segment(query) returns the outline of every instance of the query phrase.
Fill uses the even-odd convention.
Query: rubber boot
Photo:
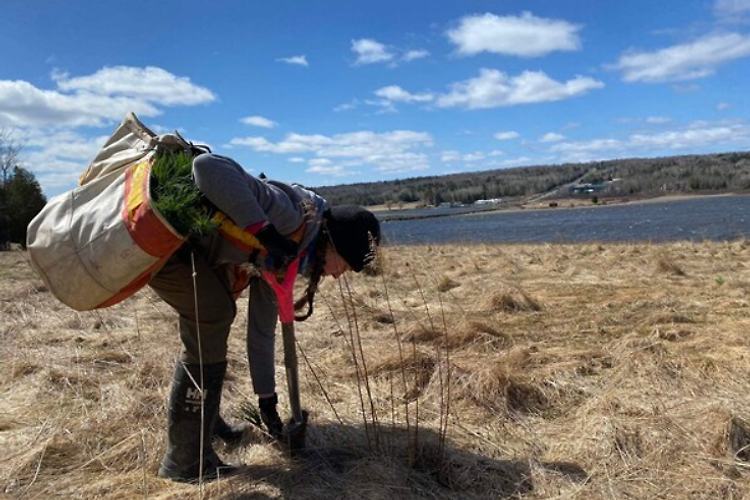
[[[201,372],[200,365],[191,365],[178,362],[175,370],[169,402],[168,421],[168,450],[162,461],[157,476],[180,482],[189,482],[208,481],[229,475],[237,471],[236,467],[225,465],[213,449],[211,442],[211,432],[218,414],[224,376],[226,369],[226,362],[208,365],[203,365],[202,375],[203,389],[203,408],[201,408]]]
[[[224,420],[220,414],[216,418],[213,429],[213,437],[222,440],[227,447],[233,447],[237,446],[241,443],[245,433],[246,425],[230,425]]]
[[[275,392],[273,396],[264,398],[259,398],[259,407],[261,419],[271,436],[280,441],[284,441],[284,425],[278,413],[277,408],[278,398]]]

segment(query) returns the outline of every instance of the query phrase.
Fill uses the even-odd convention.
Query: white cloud
[[[441,152],[441,162],[456,162],[460,161],[469,163],[476,162],[486,159],[488,155],[487,153],[480,151],[475,151],[477,152],[463,154],[457,151],[449,150]]]
[[[296,65],[306,67],[310,66],[306,58],[306,55],[298,55],[300,56],[295,56],[283,58],[276,59],[277,62],[281,62],[292,65]]]
[[[305,159],[301,157],[290,157],[292,158],[288,158],[287,162],[288,161],[291,163],[304,163],[305,161]]]
[[[341,165],[336,165],[330,160],[323,158],[309,160],[309,168],[306,169],[305,172],[318,174],[331,177],[344,177],[356,175],[360,172],[347,170],[345,166]]]
[[[368,39],[364,38],[351,41],[351,49],[357,56],[354,66],[380,63],[388,63],[392,66],[397,66],[398,61],[409,62],[425,58],[430,56],[430,52],[424,49],[402,50],[392,46],[388,46],[373,39]],[[400,57],[397,53],[401,53]]]
[[[498,132],[494,134],[494,138],[498,140],[509,140],[519,138],[521,137],[519,133],[515,131],[506,131],[502,132]]]
[[[618,62],[610,67],[623,71],[624,82],[642,82],[653,83],[688,80],[706,77],[714,73],[718,67],[736,59],[750,56],[750,35],[746,36],[734,33],[708,35],[690,43],[678,45],[652,52],[634,52],[622,55]]]
[[[441,152],[441,162],[453,162],[460,161],[461,157],[461,153],[458,151],[453,150],[449,150]]]
[[[618,118],[616,122],[623,124],[636,124],[645,123],[655,125],[668,123],[671,121],[671,117],[657,116],[650,116],[645,118],[641,117],[628,117]]]
[[[379,106],[381,109],[376,112],[377,115],[384,114],[391,114],[398,113],[398,109],[396,107],[394,103],[385,99],[381,99],[379,100],[364,100],[365,104],[373,106]]]
[[[581,28],[563,20],[539,18],[528,12],[524,12],[520,17],[514,16],[501,17],[490,13],[467,16],[461,19],[457,27],[448,31],[447,35],[451,42],[458,46],[458,54],[470,56],[485,52],[526,57],[535,57],[542,56],[554,51],[571,51],[580,49],[580,40],[577,33]]]
[[[750,0],[716,0],[714,4],[714,14],[719,17],[725,20],[736,20],[736,17],[739,16],[750,13]]]
[[[176,76],[158,67],[132,67],[119,66],[104,68],[91,75],[81,77],[69,78],[61,76],[56,79],[59,90],[110,96],[124,96],[160,104],[166,106],[188,106],[212,102],[217,98],[210,90],[194,85],[189,78]]]
[[[566,142],[554,145],[549,150],[553,152],[572,153],[591,153],[609,150],[620,150],[625,146],[621,141],[614,139],[593,139],[595,140],[583,141]]]
[[[99,126],[122,119],[130,110],[142,116],[156,116],[162,112],[154,105],[142,100],[126,97],[114,97],[85,93],[67,94],[52,90],[41,90],[24,81],[0,81],[0,126],[22,127],[40,127],[44,126],[61,127]]]
[[[181,127],[170,127],[159,124],[155,124],[151,123],[153,124],[149,124],[149,129],[158,134],[172,133],[176,130],[178,132],[182,135],[186,135],[185,129]]]
[[[235,138],[231,139],[227,146],[230,149],[236,146],[244,147],[248,147],[256,151],[267,152],[277,147],[272,143],[263,137],[249,136],[250,137]],[[287,150],[283,153],[290,153],[295,152]],[[299,150],[298,152],[305,152],[308,150]],[[277,153],[280,151],[272,151]]]
[[[486,159],[486,154],[483,152],[473,152],[475,153],[470,153],[463,155],[462,160],[465,162],[475,162]]]
[[[518,76],[510,77],[504,73],[497,70],[482,68],[478,77],[461,82],[452,84],[450,93],[442,95],[438,98],[437,103],[439,107],[462,107],[468,109],[483,109],[533,103],[556,101],[584,94],[590,90],[604,87],[603,83],[588,77],[578,76],[564,83],[553,80],[541,71],[525,71]]]
[[[309,161],[308,164],[312,167],[328,167],[334,164],[331,160],[324,158],[317,158]]]
[[[430,55],[429,51],[422,49],[418,49],[416,50],[409,50],[402,56],[402,60],[408,62],[428,57]]]
[[[305,172],[318,174],[326,176],[335,177],[347,177],[359,174],[358,172],[348,171],[345,167],[338,165],[328,167],[324,166],[314,166],[309,168],[305,170]]]
[[[687,150],[698,151],[708,148],[735,146],[743,146],[750,142],[750,126],[742,123],[712,125],[704,122],[692,123],[688,128],[667,131],[651,134],[640,133],[631,135],[623,140],[608,138],[602,138],[585,141],[564,142],[551,146],[549,151],[562,154],[567,161],[581,161],[585,159],[592,159],[592,155],[597,155],[597,159],[601,159],[617,157],[645,155],[656,152],[662,154],[672,151],[683,152]]]
[[[539,163],[539,160],[535,160],[531,158],[527,157],[517,157],[519,158],[510,159],[500,162],[500,165],[504,167],[531,165],[533,163]]]
[[[671,118],[667,117],[659,116],[650,116],[645,119],[646,123],[651,124],[663,124],[667,123],[671,121]]]
[[[119,123],[131,110],[142,118],[161,115],[164,108],[171,106],[189,106],[213,102],[218,97],[208,89],[195,85],[186,77],[177,76],[157,67],[132,67],[119,66],[103,68],[89,75],[72,77],[66,73],[54,70],[51,75],[55,88],[43,89],[24,81],[0,80],[0,127],[17,128],[25,139],[24,161],[34,173],[47,194],[51,196],[74,186],[78,177],[98,151],[109,135],[81,134],[74,130],[79,127],[104,127]]]
[[[355,99],[347,103],[344,103],[334,108],[334,112],[341,112],[351,110],[357,108],[360,103],[357,99]]]
[[[413,151],[422,148],[433,147],[433,138],[429,133],[404,130],[397,130],[391,132],[379,133],[363,131],[328,136],[324,135],[315,135],[289,134],[281,141],[274,143],[262,137],[233,138],[228,146],[247,146],[256,151],[280,154],[291,154],[310,153],[321,159],[339,159],[337,166],[371,165],[377,170],[383,172],[405,172],[430,168],[426,155]]]
[[[37,150],[34,154],[36,158],[40,158],[40,153],[45,158],[53,158],[77,161],[88,163],[98,152],[109,136],[100,136],[88,138],[71,131],[64,131],[50,134],[40,131],[35,131],[27,136],[26,142],[26,146],[31,149]],[[38,171],[43,171],[47,170],[43,162],[34,162]],[[54,147],[49,146],[54,143]]]
[[[726,110],[731,108],[730,104],[726,102],[720,102],[716,104],[716,109],[721,111]]]
[[[196,105],[212,102],[217,98],[210,90],[192,84],[188,78],[175,76],[159,68],[112,67],[102,69],[91,75],[73,78],[58,72],[52,73],[58,89],[52,90],[39,89],[27,81],[0,80],[0,125],[23,128],[48,126],[58,128],[88,126],[98,127],[121,120],[130,111],[148,117],[160,115],[162,106]]]
[[[554,142],[558,142],[564,140],[565,136],[563,135],[558,133],[550,132],[551,133],[544,134],[539,140],[539,142],[546,143]]]
[[[418,102],[429,102],[434,99],[434,95],[430,93],[413,94],[396,85],[393,85],[385,87],[379,89],[374,92],[377,96],[382,98],[390,102],[403,102],[407,103]]]
[[[711,123],[705,120],[695,120],[691,122],[686,126],[686,129],[700,129],[707,128],[711,127]],[[725,125],[728,123],[720,123],[720,125]]]
[[[389,174],[398,173],[405,173],[426,170],[430,168],[429,160],[425,154],[421,153],[407,152],[385,155],[372,155],[365,158],[365,163],[371,163],[375,164],[375,169],[380,172]]]
[[[737,125],[733,126],[721,126],[674,131],[669,131],[651,135],[637,134],[631,136],[629,142],[632,147],[652,149],[661,149],[665,148],[677,150],[715,145],[722,143],[726,144],[744,142],[750,139],[750,128],[746,126]]]
[[[357,54],[357,59],[354,64],[357,65],[364,65],[391,61],[394,57],[394,54],[384,45],[372,39],[360,39],[351,41],[351,50]]]
[[[249,116],[241,119],[240,121],[245,124],[258,127],[267,128],[273,128],[277,126],[277,122],[276,122],[264,117],[255,115],[257,116]]]
[[[44,191],[49,195],[55,194],[64,189],[68,189],[76,184],[79,176],[107,140],[108,136],[85,137],[73,131],[63,131],[53,132],[41,129],[25,129],[23,136],[25,147],[23,153],[24,164],[31,168]]]

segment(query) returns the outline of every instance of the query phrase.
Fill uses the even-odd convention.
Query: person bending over
[[[235,301],[244,288],[249,287],[247,334],[248,358],[253,387],[258,397],[262,420],[272,435],[279,438],[284,430],[276,408],[274,353],[278,309],[273,289],[259,271],[271,271],[281,276],[292,261],[299,259],[298,273],[310,278],[305,297],[310,315],[315,291],[322,276],[338,277],[349,269],[359,273],[373,259],[381,238],[379,222],[370,211],[355,205],[330,206],[325,199],[302,187],[254,178],[232,159],[206,152],[193,160],[193,176],[198,189],[209,203],[228,217],[232,223],[199,239],[184,244],[152,279],[148,285],[177,312],[183,349],[175,368],[169,400],[168,419],[168,447],[159,469],[158,476],[182,482],[213,479],[236,469],[223,463],[212,447],[211,438],[213,433],[230,440],[236,435],[219,415],[222,387],[225,374],[228,336],[237,310]]]

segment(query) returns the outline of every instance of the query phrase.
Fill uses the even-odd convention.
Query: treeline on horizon
[[[391,206],[415,202],[425,205],[438,205],[442,203],[471,204],[479,200],[504,199],[516,199],[551,192],[550,198],[562,198],[571,196],[568,189],[571,184],[605,184],[597,193],[598,197],[700,192],[737,191],[750,189],[750,152],[727,153],[649,158],[622,159],[594,162],[535,166],[462,173],[440,176],[418,177],[397,180],[318,187],[313,189],[334,204],[385,205]]]

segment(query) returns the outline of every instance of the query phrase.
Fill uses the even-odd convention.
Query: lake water
[[[703,240],[730,240],[750,236],[750,195],[704,197],[673,201],[578,208],[563,208],[506,212],[483,213],[471,215],[455,215],[422,219],[384,221],[382,226],[388,244],[406,244],[472,242],[589,242],[593,241],[612,242]]]

